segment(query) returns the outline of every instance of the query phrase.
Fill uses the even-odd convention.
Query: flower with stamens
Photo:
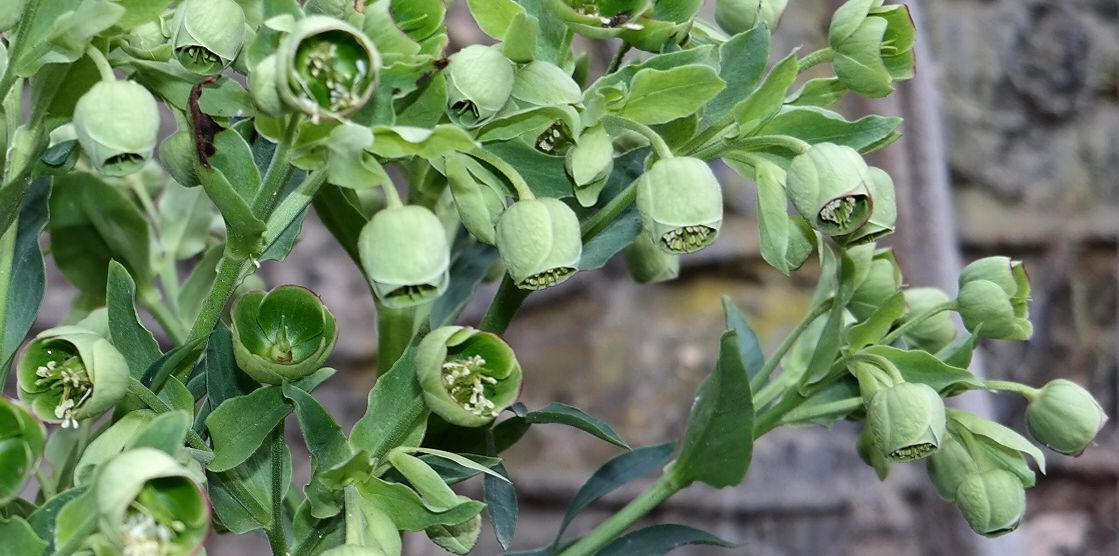
[[[234,354],[240,368],[257,381],[267,384],[278,384],[299,379],[319,369],[330,355],[337,340],[337,325],[333,315],[313,292],[298,286],[280,286],[267,293],[260,291],[249,292],[238,299],[232,314],[232,330]]]
[[[403,308],[433,301],[445,291],[449,282],[450,247],[443,224],[431,210],[417,204],[385,208],[380,211],[363,227],[358,240],[358,249],[363,269],[378,300],[387,307]]]
[[[96,417],[113,407],[123,396],[127,389],[129,372],[126,360],[113,345],[96,333],[76,326],[63,326],[44,331],[30,343],[17,369],[17,374],[20,398],[30,406],[35,415],[47,422],[60,423],[64,428],[77,427],[79,421]]]
[[[573,210],[561,201],[553,198],[523,199],[510,206],[499,218],[496,228],[497,247],[511,279],[521,289],[538,290],[557,285],[571,278],[578,270],[578,264],[582,254],[582,243],[578,219]]]
[[[132,81],[99,81],[83,94],[75,105],[73,123],[77,138],[83,150],[97,171],[108,176],[122,176],[134,173],[143,167],[150,158],[157,144],[159,125],[159,115],[156,100],[146,88]]]
[[[172,47],[175,57],[183,67],[192,72],[203,75],[217,75],[236,60],[244,41],[246,20],[244,12],[239,4],[233,0],[186,0],[177,9],[173,23]]]
[[[0,506],[19,494],[27,480],[36,470],[43,452],[46,434],[42,423],[21,405],[0,395]]]
[[[276,53],[276,78],[280,97],[290,106],[316,119],[323,117],[337,119],[350,115],[363,107],[371,97],[376,86],[381,64],[379,52],[365,35],[348,23],[327,16],[313,15],[300,20],[291,32],[283,38]]]
[[[722,192],[719,182],[706,162],[692,156],[657,160],[638,180],[636,202],[641,215],[645,231],[655,238],[659,247],[668,254],[685,254],[697,252],[713,243],[721,226],[723,215]]]
[[[873,200],[867,186],[868,168],[861,155],[852,148],[829,143],[820,143],[810,147],[805,153],[796,156],[792,161],[787,172],[786,190],[794,206],[813,228],[827,235],[838,236],[849,234],[863,225],[871,216]]]
[[[474,427],[487,425],[503,410],[514,403],[520,392],[522,372],[512,349],[497,335],[467,327],[447,326],[432,331],[418,345],[416,357],[417,377],[424,392],[425,402],[432,411],[448,422],[461,426]]]
[[[876,167],[868,167],[866,184],[873,206],[873,210],[868,220],[852,233],[835,238],[849,247],[873,242],[894,232],[897,217],[896,198],[893,181],[886,172]]]
[[[506,106],[511,97],[516,78],[513,63],[503,54],[499,48],[481,45],[470,45],[450,56],[447,69],[448,83],[448,114],[453,122],[466,127],[478,127],[491,119]]]
[[[924,458],[937,451],[945,434],[947,421],[944,403],[938,392],[926,384],[903,382],[876,392],[867,405],[867,424],[874,438],[874,443],[889,462],[904,462]]]

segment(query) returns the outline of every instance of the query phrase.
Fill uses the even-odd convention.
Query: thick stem
[[[920,324],[926,320],[940,313],[947,311],[956,310],[957,304],[953,299],[933,307],[908,319],[882,339],[878,344],[885,345],[890,345],[907,332]]]
[[[983,385],[989,390],[1011,392],[1021,395],[1031,402],[1040,395],[1040,389],[1034,388],[1027,385],[1009,381],[995,380],[986,380]]]
[[[685,486],[678,483],[669,473],[665,473],[652,485],[636,498],[611,517],[599,525],[589,534],[560,553],[560,556],[589,556],[596,553],[620,535],[636,522]]]
[[[733,110],[724,115],[710,126],[701,132],[683,145],[678,151],[687,156],[693,156],[698,152],[710,146],[710,144],[721,139],[737,125],[735,120]]]
[[[278,205],[268,219],[267,226],[264,236],[264,246],[271,246],[311,203],[318,192],[326,181],[326,172],[323,168],[309,173],[293,192]]]
[[[834,53],[831,48],[826,47],[813,52],[798,60],[798,74],[802,73],[815,66],[824,63],[828,63],[833,59]]]
[[[4,338],[7,321],[8,302],[12,276],[14,272],[14,255],[16,239],[18,232],[18,220],[14,220],[7,230],[0,232],[0,339]],[[6,384],[9,367],[0,367],[0,385]],[[6,358],[11,354],[3,353],[1,355]],[[0,366],[4,362],[0,360]]]
[[[835,298],[827,298],[812,309],[783,342],[758,372],[751,381],[751,391],[758,392],[768,381],[773,372],[787,353],[800,337],[814,321],[829,311]],[[756,399],[754,401],[756,408],[769,402]]]
[[[613,73],[618,70],[623,62],[626,55],[632,48],[631,44],[627,42],[624,42],[615,53],[608,66],[605,73],[606,75]]]
[[[674,158],[671,149],[662,137],[652,129],[645,125],[622,117],[611,115],[607,115],[603,117],[603,121],[609,125],[614,125],[632,131],[641,135],[649,141],[652,148],[658,159],[667,159]]]
[[[507,274],[502,280],[497,293],[489,308],[479,324],[480,329],[500,334],[504,333],[519,308],[531,291],[518,288]]]
[[[528,185],[518,171],[505,161],[489,152],[484,149],[476,149],[468,153],[468,154],[491,166],[509,180],[515,191],[518,200],[530,199],[534,199],[535,196]]]
[[[285,513],[283,495],[285,485],[283,480],[284,442],[284,425],[282,421],[273,429],[270,448],[271,456],[271,491],[272,521],[267,531],[267,535],[273,555],[282,556],[288,555],[287,544],[287,537],[285,529]]]
[[[378,324],[378,340],[377,371],[380,376],[388,372],[404,352],[410,343],[415,329],[415,323],[417,311],[416,307],[396,308],[387,307],[377,300],[376,305]]]
[[[260,189],[254,201],[252,208],[253,214],[262,220],[266,220],[278,202],[281,192],[291,177],[293,169],[288,159],[292,143],[297,133],[301,117],[292,114],[289,119],[283,135],[274,152],[268,168],[262,180]]]
[[[222,315],[226,304],[240,282],[242,272],[247,263],[247,258],[239,255],[232,254],[227,246],[226,250],[218,264],[215,281],[192,327],[187,342],[208,337]]]

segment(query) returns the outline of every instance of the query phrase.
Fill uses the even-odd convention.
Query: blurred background
[[[890,240],[911,286],[941,286],[952,296],[961,262],[1000,253],[1024,260],[1033,282],[1032,316],[1037,330],[1031,342],[986,342],[980,364],[986,375],[1039,385],[1058,376],[1078,381],[1096,395],[1109,415],[1118,415],[1119,302],[1119,0],[909,0],[920,31],[917,77],[881,101],[848,100],[839,110],[851,118],[870,112],[905,117],[903,139],[869,158],[892,174],[899,190],[900,232]],[[729,213],[716,246],[683,260],[680,280],[643,287],[632,283],[620,261],[531,297],[507,335],[525,370],[524,404],[535,409],[555,400],[574,405],[612,424],[633,447],[660,443],[680,436],[696,387],[712,366],[723,324],[720,294],[734,298],[770,353],[803,316],[819,270],[808,264],[789,280],[765,264],[758,253],[753,184],[720,167]],[[747,482],[734,489],[689,488],[649,516],[649,521],[691,524],[742,544],[734,550],[682,549],[678,554],[823,555],[1119,555],[1119,435],[1112,423],[1101,433],[1098,445],[1076,459],[1050,453],[1049,473],[1028,494],[1028,516],[1017,533],[991,541],[973,535],[955,509],[935,494],[921,464],[897,465],[884,483],[855,454],[856,425],[841,423],[833,429],[782,429],[759,442]],[[290,260],[261,269],[267,284],[301,283],[320,293],[341,322],[339,348],[331,364],[343,371],[315,393],[346,427],[362,415],[375,372],[374,310],[364,279],[312,215]],[[525,549],[550,543],[568,502],[585,479],[618,449],[562,426],[537,426],[507,456],[506,466],[518,488],[521,516],[514,548]],[[800,45],[804,54],[823,46],[835,0],[792,0],[776,33],[775,60]],[[960,402],[1024,432],[1022,399],[1008,395],[977,395]],[[54,271],[37,330],[62,320],[73,295]],[[585,531],[638,493],[642,485],[631,485],[600,502],[574,523],[571,532]],[[215,556],[268,554],[264,539],[210,539],[209,553]],[[451,32],[456,45],[484,40],[464,17],[464,1],[451,10],[463,24]],[[464,314],[464,323],[477,323],[496,287],[490,285]],[[420,537],[408,546],[410,555],[443,553]],[[487,529],[476,554],[500,553]],[[603,67],[617,45],[606,43],[594,54]],[[296,460],[305,470],[308,460],[297,452]]]

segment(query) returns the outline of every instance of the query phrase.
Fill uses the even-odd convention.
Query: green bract
[[[480,45],[471,45],[450,56],[447,70],[448,80],[448,114],[454,122],[467,127],[479,126],[491,119],[504,107],[511,97],[515,80],[513,64],[497,48]]]
[[[568,175],[575,185],[574,193],[581,206],[593,206],[597,201],[599,194],[605,186],[613,169],[613,148],[611,139],[602,124],[583,130],[574,147],[567,151],[565,157],[565,167]]]
[[[538,290],[560,284],[575,274],[582,254],[582,244],[578,219],[573,210],[557,198],[521,199],[505,211],[498,221],[496,229],[497,247],[510,277],[520,289]]]
[[[358,249],[363,267],[377,298],[388,307],[407,307],[432,301],[446,290],[449,278],[450,250],[443,224],[429,209],[414,205],[387,208],[377,213],[362,229],[358,243]]]
[[[759,22],[763,22],[770,30],[775,27],[787,4],[787,0],[717,0],[715,10],[715,19],[718,25],[729,34],[737,34],[753,28]]]
[[[1080,455],[1095,438],[1108,419],[1100,405],[1089,392],[1077,384],[1067,379],[1056,379],[1045,385],[1030,402],[1026,411],[1027,427],[1032,437],[1047,447],[1060,453],[1076,456]]]
[[[794,206],[813,228],[827,235],[846,235],[860,228],[871,217],[873,201],[867,185],[868,169],[860,154],[852,148],[828,143],[819,143],[793,159],[787,172],[786,183],[787,192]]]
[[[424,393],[424,401],[432,411],[447,421],[460,426],[475,427],[487,425],[504,409],[513,404],[520,392],[522,371],[511,348],[497,335],[467,327],[447,326],[432,331],[420,342],[416,356],[416,374]]]
[[[172,24],[172,44],[175,57],[189,71],[203,75],[216,75],[233,63],[241,49],[245,33],[245,15],[240,5],[233,0],[187,0],[179,6]]]
[[[43,331],[29,344],[17,370],[20,398],[26,402],[40,419],[67,427],[76,427],[80,420],[97,417],[111,408],[122,398],[127,388],[129,373],[127,362],[117,349],[100,335],[76,326],[62,326]]]
[[[157,104],[151,93],[141,85],[130,81],[100,81],[82,95],[75,106],[73,122],[78,141],[93,165],[101,174],[112,176],[123,176],[137,171],[147,162],[156,146],[159,127],[159,116]]]
[[[891,83],[896,80],[907,79],[912,76],[914,60],[912,49],[915,42],[915,32],[907,7],[899,4],[883,6],[883,0],[850,0],[836,11],[829,29],[829,43],[833,53],[833,66],[840,82],[848,88],[865,96],[880,97],[889,94],[892,90]]]
[[[334,316],[313,292],[298,286],[280,286],[267,293],[259,291],[247,293],[238,300],[232,312],[232,329],[234,353],[239,367],[260,383],[278,384],[299,379],[319,369],[331,354],[337,339],[337,328]]]
[[[706,162],[696,158],[680,157],[659,160],[638,179],[636,200],[645,230],[657,240],[659,247],[667,253],[676,254],[694,253],[710,245],[717,237],[723,218],[722,194],[719,182]]]
[[[291,32],[283,38],[276,53],[277,68],[276,73],[279,95],[289,106],[315,118],[342,118],[362,108],[371,97],[376,86],[381,64],[380,54],[366,36],[346,22],[322,15],[313,15],[300,20]]]
[[[902,283],[902,275],[892,252],[887,251],[875,254],[865,279],[856,288],[848,304],[847,308],[856,319],[861,321],[870,317],[884,302],[900,291]]]
[[[1025,512],[1025,490],[1019,478],[1006,470],[998,469],[990,469],[968,475],[959,485],[956,492],[955,502],[973,530],[982,535],[992,537],[1007,533],[1017,528]]]
[[[870,428],[876,445],[887,460],[897,462],[911,461],[929,456],[938,449],[946,431],[946,415],[943,401],[934,389],[924,384],[907,382],[877,391],[867,404],[867,424]]]
[[[642,232],[631,245],[627,246],[624,252],[624,257],[627,268],[634,279],[641,283],[653,283],[674,280],[679,275],[679,256],[665,252],[660,246],[648,233]]]
[[[101,533],[124,554],[157,554],[165,556],[186,556],[195,553],[201,545],[209,528],[210,512],[206,497],[185,468],[164,452],[151,448],[138,448],[122,453],[105,463],[96,477],[93,489],[98,511],[98,525]]]
[[[36,470],[43,452],[46,434],[42,423],[22,406],[0,396],[0,505],[5,504],[20,493],[26,481]]]
[[[1030,297],[1029,279],[1021,263],[1002,256],[985,258],[972,262],[962,270],[959,278],[958,309],[966,327],[984,337],[996,339],[1026,340],[1032,336],[1033,327],[1028,314],[1028,304]]]
[[[955,338],[957,331],[956,326],[952,321],[951,312],[945,311],[931,316],[915,326],[907,330],[904,336],[909,344],[932,353],[936,353],[946,346]],[[905,300],[909,309],[908,314],[912,316],[917,315],[949,301],[948,296],[943,292],[935,288],[909,288],[904,291]]]

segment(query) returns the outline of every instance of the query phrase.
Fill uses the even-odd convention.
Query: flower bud
[[[787,4],[787,0],[716,0],[715,19],[720,28],[732,35],[752,29],[759,21],[764,23],[769,30],[775,27]]]
[[[364,34],[344,21],[321,15],[313,15],[300,20],[292,31],[283,38],[276,53],[277,61],[277,84],[280,96],[288,105],[316,119],[321,117],[342,118],[362,108],[371,97],[376,87],[381,61],[378,51]]]
[[[172,46],[176,59],[189,71],[203,75],[215,75],[220,73],[236,59],[244,40],[246,20],[241,6],[233,0],[187,0],[178,7],[173,24]]]
[[[156,101],[149,91],[139,84],[129,81],[100,81],[83,94],[76,104],[73,119],[73,123],[78,140],[84,152],[98,172],[108,176],[124,176],[139,170],[150,158],[157,144],[159,121],[158,107]]]
[[[575,195],[580,204],[585,207],[593,206],[597,201],[599,194],[605,186],[613,170],[614,163],[612,139],[601,124],[583,131],[574,147],[568,150],[565,156],[565,167],[568,175],[575,184]]]
[[[979,468],[977,462],[964,444],[955,434],[949,433],[943,438],[940,448],[926,460],[928,475],[941,497],[948,501],[954,501],[960,484],[969,476],[978,472]]]
[[[1027,428],[1031,436],[1046,447],[1063,454],[1077,456],[1091,443],[1107,421],[1107,417],[1100,405],[1088,391],[1079,385],[1067,379],[1057,379],[1046,384],[1030,402],[1026,411]]]
[[[96,417],[113,407],[125,394],[130,374],[126,360],[109,341],[94,333],[76,326],[61,326],[41,332],[29,345],[17,370],[17,374],[20,398],[30,406],[35,415],[47,422],[60,423],[63,428],[77,427],[78,421]]]
[[[951,311],[943,311],[928,318],[907,331],[904,336],[908,344],[932,353],[938,352],[950,343],[955,337],[957,332],[956,325],[952,322]],[[911,288],[904,291],[905,300],[911,316],[920,314],[949,301],[948,295],[936,288]]]
[[[643,232],[638,235],[635,241],[624,250],[624,257],[627,268],[634,279],[640,283],[654,283],[667,281],[675,279],[679,273],[679,256],[664,252],[659,246],[657,242],[650,237],[648,233]]]
[[[5,504],[11,499],[19,494],[27,480],[36,470],[43,452],[46,434],[42,423],[22,406],[0,395],[0,505]]]
[[[358,248],[363,268],[379,301],[388,307],[402,308],[433,301],[446,290],[449,278],[450,250],[443,225],[437,216],[428,209],[417,205],[388,207],[378,212],[362,230],[359,237]]]
[[[249,292],[240,297],[233,309],[231,327],[235,357],[239,367],[257,381],[266,384],[278,384],[299,379],[319,369],[331,354],[337,339],[337,324],[332,314],[313,292],[298,286],[280,286],[267,293],[260,291]]]
[[[860,154],[852,148],[828,143],[821,143],[812,146],[804,153],[797,156],[793,159],[787,172],[786,189],[794,206],[813,228],[827,235],[846,235],[856,230],[870,218],[873,200],[867,187],[868,169]]]
[[[195,553],[201,546],[209,529],[210,511],[206,498],[198,484],[192,479],[189,471],[164,452],[151,448],[137,448],[123,453],[106,462],[98,474],[92,487],[98,513],[98,524],[101,531],[123,554],[157,554],[183,556]]]
[[[995,468],[970,474],[962,480],[955,494],[955,502],[973,530],[984,536],[995,537],[1012,531],[1017,528],[1025,512],[1025,489],[1018,477],[1006,470]]]
[[[929,456],[938,449],[946,432],[946,415],[943,401],[937,391],[925,384],[905,382],[880,390],[872,396],[867,406],[867,425],[871,430],[875,444],[887,460],[893,462],[903,462],[916,460]]]
[[[496,221],[505,208],[505,202],[501,195],[475,178],[466,167],[462,157],[453,156],[447,158],[445,165],[447,179],[460,220],[468,232],[480,241],[492,245],[496,243]]]
[[[570,207],[555,198],[521,199],[505,211],[498,221],[496,229],[497,247],[511,279],[520,289],[537,290],[557,285],[567,280],[577,272],[582,250],[580,227],[577,217]]]
[[[679,157],[659,160],[638,179],[636,199],[645,230],[656,239],[660,248],[669,254],[684,254],[693,253],[710,245],[716,238],[722,222],[723,212],[721,187],[707,163],[697,158]]]
[[[870,317],[887,300],[900,290],[903,276],[891,251],[884,251],[875,255],[871,261],[870,268],[863,282],[856,287],[848,304],[847,308],[857,320],[862,321]]]
[[[136,26],[130,29],[126,37],[126,42],[123,46],[128,53],[134,57],[142,59],[158,61],[168,61],[173,53],[173,49],[168,37],[164,32],[164,22],[159,19],[155,19]]]
[[[431,410],[449,423],[469,427],[483,426],[491,422],[501,411],[514,403],[520,392],[522,371],[511,348],[497,335],[467,327],[447,326],[431,331],[418,345],[416,356],[416,368],[417,378],[423,390],[425,402]]]
[[[907,8],[903,5],[883,6],[881,0],[870,2],[862,0],[851,0],[836,11],[829,29],[829,44],[833,52],[832,65],[840,82],[848,88],[864,96],[881,97],[892,91],[891,83],[896,80],[911,78],[914,60],[912,49],[915,39],[915,30]]]
[[[248,76],[248,90],[255,106],[262,112],[269,115],[277,116],[282,114],[285,106],[281,97],[278,86],[279,63],[276,55],[272,54],[259,61]]]
[[[1030,296],[1030,287],[1028,277],[1020,261],[1011,261],[1008,257],[997,256],[977,260],[966,266],[961,272],[959,281],[958,310],[968,330],[977,331],[980,336],[995,339],[1027,340],[1032,335],[1033,327],[1028,318],[1028,304]]]
[[[484,123],[494,117],[506,104],[510,99],[515,81],[515,74],[512,62],[506,58],[498,48],[481,45],[471,45],[449,56],[448,76],[449,114],[453,122],[466,127],[475,127]]]
[[[876,167],[868,167],[867,180],[867,186],[872,203],[872,212],[867,222],[853,232],[839,239],[848,246],[854,246],[873,242],[894,232],[897,217],[895,188],[892,180],[886,172]]]

